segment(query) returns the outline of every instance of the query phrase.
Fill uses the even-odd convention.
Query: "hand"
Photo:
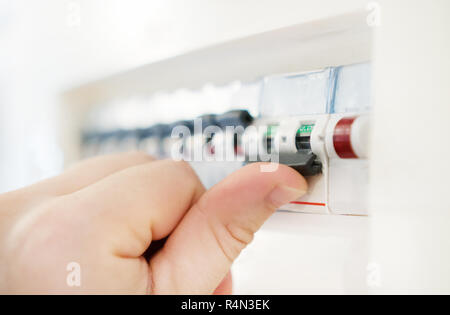
[[[87,160],[59,176],[20,190],[0,196],[0,292],[7,293],[46,294],[111,294],[227,294],[231,293],[230,266],[239,254],[252,240],[254,234],[277,207],[296,199],[305,193],[307,185],[303,177],[288,167],[280,166],[274,173],[261,173],[259,164],[249,165],[236,172],[207,192],[189,165],[185,162],[155,161],[142,153],[108,156]],[[78,281],[75,273],[71,283],[70,262],[80,267]],[[168,239],[159,250],[152,254],[155,242]]]

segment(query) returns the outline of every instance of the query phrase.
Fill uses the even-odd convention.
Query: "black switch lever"
[[[317,160],[317,156],[311,152],[306,153],[304,152],[299,152],[295,153],[284,153],[280,154],[279,159],[279,163],[292,167],[294,169],[304,176],[313,176],[322,173],[322,164]]]

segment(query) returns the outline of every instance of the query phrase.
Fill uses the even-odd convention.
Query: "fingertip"
[[[279,165],[275,168],[269,163],[254,163],[246,166],[231,175],[210,190],[201,201],[202,208],[218,208],[219,205],[227,209],[237,209],[233,211],[227,210],[228,216],[232,212],[255,208],[255,205],[268,204],[269,208],[273,209],[298,199],[306,193],[308,185],[304,177],[296,171],[289,167],[284,165]],[[272,167],[271,172],[267,172],[268,166]],[[211,210],[216,213],[220,210]]]

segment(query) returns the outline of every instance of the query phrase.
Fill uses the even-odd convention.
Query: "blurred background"
[[[0,185],[0,192],[15,189],[60,172],[63,165],[64,155],[58,143],[61,105],[60,95],[64,92],[120,72],[218,43],[286,26],[315,20],[365,7],[366,1],[360,0],[329,1],[281,0],[150,0],[41,0],[37,1],[17,0],[0,0]]]

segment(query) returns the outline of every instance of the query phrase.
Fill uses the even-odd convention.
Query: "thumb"
[[[281,164],[275,172],[267,173],[260,172],[262,164],[252,164],[236,172],[204,194],[192,207],[169,238],[160,252],[150,260],[150,268],[153,285],[152,292],[156,294],[165,294],[169,293],[182,294],[211,294],[217,288],[228,272],[233,262],[244,248],[253,240],[253,235],[273,213],[277,208],[289,202],[297,199],[306,193],[307,184],[304,178],[295,171]]]

